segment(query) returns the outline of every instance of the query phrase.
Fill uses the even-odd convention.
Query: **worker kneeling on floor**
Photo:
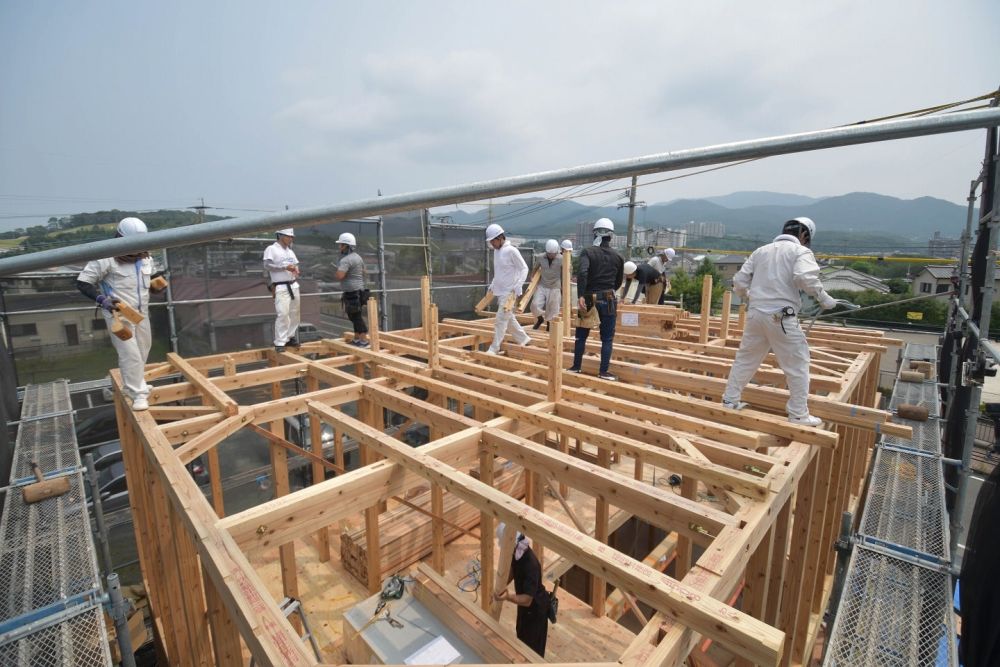
[[[150,390],[144,379],[144,370],[151,345],[151,335],[148,306],[151,281],[154,277],[152,261],[145,250],[137,253],[91,261],[87,263],[77,278],[76,284],[81,293],[95,301],[101,309],[109,331],[113,333],[111,340],[117,353],[125,394],[132,399],[132,409],[139,411],[148,409],[148,397]],[[129,237],[147,233],[146,225],[138,218],[128,217],[121,220],[117,226],[116,237]],[[129,314],[124,318],[119,315],[124,310]],[[165,285],[161,289],[152,288],[153,292],[163,291]]]
[[[756,249],[733,278],[733,292],[749,303],[741,344],[733,364],[722,400],[724,406],[739,410],[747,405],[740,400],[742,391],[769,352],[773,351],[786,380],[790,396],[786,406],[790,422],[808,426],[820,426],[822,420],[809,414],[808,403],[810,354],[806,337],[800,326],[798,315],[801,305],[800,290],[814,297],[824,310],[835,307],[836,301],[824,289],[819,279],[820,270],[810,246],[815,236],[815,224],[810,218],[798,217],[785,223],[781,234],[771,243]]]

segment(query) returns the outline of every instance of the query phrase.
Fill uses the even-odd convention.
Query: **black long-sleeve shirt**
[[[615,291],[622,285],[624,274],[624,261],[619,254],[608,246],[586,247],[581,254],[578,267],[577,280],[578,295],[582,297],[588,297],[592,294],[609,291]]]

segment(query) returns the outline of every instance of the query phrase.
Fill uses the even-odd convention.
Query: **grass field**
[[[116,223],[104,223],[106,224],[90,225],[82,227],[77,227],[53,231],[46,234],[46,238],[53,238],[61,236],[68,233],[74,233],[83,230],[89,231],[95,226],[102,230],[113,230],[117,227]]]
[[[0,248],[13,248],[19,246],[23,240],[27,238],[26,236],[22,236],[14,239],[0,239]]]

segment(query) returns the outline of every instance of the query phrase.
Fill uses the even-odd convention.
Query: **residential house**
[[[865,273],[846,267],[829,266],[821,269],[820,278],[826,290],[844,290],[854,292],[862,292],[866,290],[872,290],[883,294],[891,292],[885,281]]]

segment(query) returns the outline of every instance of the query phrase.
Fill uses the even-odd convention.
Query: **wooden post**
[[[606,612],[606,580],[591,574],[591,598],[592,612],[595,617],[603,617]],[[596,499],[595,524],[594,538],[606,544],[608,540],[609,531],[608,527],[609,507],[607,500],[600,497]],[[603,468],[610,468],[610,450],[602,447],[598,453],[598,465]]]
[[[738,311],[738,315],[737,328],[742,331],[745,327],[746,314],[747,308],[746,302],[745,301],[739,305]]]
[[[310,433],[310,447],[313,453],[323,457],[322,436],[322,423],[316,414],[310,413],[309,417]],[[330,535],[328,527],[323,527],[316,532],[318,556],[320,562],[328,562],[330,558]],[[325,480],[326,471],[324,466],[317,461],[312,461],[311,468],[313,485],[321,483]],[[306,380],[308,393],[319,390],[319,380],[310,375]]]
[[[370,344],[370,349],[376,351],[380,351],[379,332],[378,301],[376,297],[370,297],[367,304],[368,326],[369,331],[368,335]]]
[[[480,549],[481,559],[480,604],[482,609],[487,612],[492,611],[492,600],[489,593],[495,589],[494,568],[495,541],[494,536],[494,520],[493,515],[487,512],[480,512]],[[494,456],[488,448],[483,447],[479,454],[479,472],[481,481],[491,487],[494,483]]]
[[[241,667],[244,663],[240,636],[214,585],[209,577],[203,571],[202,576],[215,661],[216,667]]]
[[[536,509],[544,513],[545,509],[545,478],[540,472],[534,472],[531,477],[532,485],[532,492],[531,496],[532,500],[531,506]],[[544,546],[536,537],[532,541],[532,548],[544,572]],[[544,431],[542,434],[542,440],[544,440]]]
[[[563,331],[560,317],[551,322],[548,341],[549,363],[548,401],[557,402],[562,399],[562,392],[563,366],[562,362],[563,350]]]
[[[726,290],[723,294],[723,298],[721,310],[721,325],[719,338],[725,341],[729,336],[730,314],[732,297],[732,293],[730,290]]]
[[[429,320],[427,329],[428,335],[428,366],[432,369],[438,368],[440,364],[439,343],[439,313],[437,304],[430,304],[428,311]]]
[[[693,564],[692,559],[692,540],[683,533],[678,533],[678,538],[676,551],[675,572],[675,579],[682,580],[690,570]],[[695,500],[697,493],[697,480],[693,477],[689,475],[684,475],[681,484],[681,496],[691,500]]]
[[[442,519],[444,513],[443,496],[443,491],[439,484],[431,484],[431,511],[434,516],[432,520],[433,539],[432,554],[432,567],[441,574],[445,574],[445,554],[444,525]]]
[[[431,302],[430,279],[427,275],[421,276],[421,310],[422,316],[421,323],[425,342],[429,343],[430,337],[430,329],[429,325],[430,319],[429,311]]]
[[[284,596],[299,599],[296,566],[294,541],[279,546],[280,566]],[[276,498],[287,495],[290,490],[287,459],[287,450],[273,443],[269,443],[274,494]],[[269,428],[271,433],[279,437],[284,438],[283,418],[270,421]],[[277,400],[282,399],[281,382],[273,382],[272,386],[272,399]],[[289,620],[297,632],[301,632],[301,624],[297,616],[293,615]]]
[[[564,249],[562,251],[562,273],[561,277],[562,313],[563,336],[570,336],[572,311],[573,304],[571,303],[572,293],[571,275],[572,273],[572,251]]]
[[[569,450],[569,436],[565,435],[559,435],[559,451],[564,454],[568,454]],[[559,493],[564,499],[568,499],[569,495],[569,486],[564,482],[560,482],[559,489]]]
[[[498,593],[506,589],[510,573],[511,565],[516,545],[516,528],[508,524],[505,528],[501,540],[500,553],[497,565],[495,582],[492,591]],[[489,595],[491,604],[490,613],[494,619],[499,619],[504,602],[494,600],[493,595]],[[484,534],[483,539],[488,538]],[[487,568],[484,563],[483,568]],[[488,536],[492,539],[492,535]]]
[[[709,336],[709,327],[711,312],[711,306],[712,288],[713,280],[711,274],[706,274],[703,278],[702,292],[701,297],[701,315],[699,342],[703,344],[707,343]]]

